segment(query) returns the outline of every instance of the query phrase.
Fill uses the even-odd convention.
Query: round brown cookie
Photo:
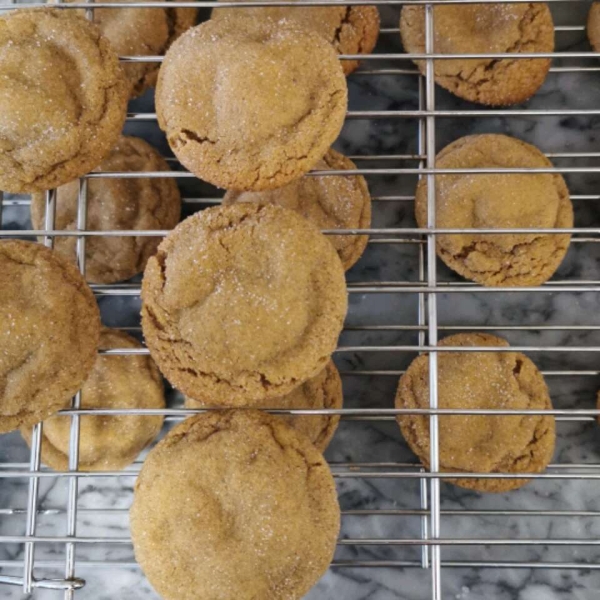
[[[224,205],[239,202],[271,202],[296,211],[322,229],[344,229],[369,228],[371,223],[371,200],[366,180],[361,176],[305,176],[279,189],[260,192],[226,192],[223,201]],[[336,249],[345,269],[351,268],[360,258],[368,242],[368,236],[346,235],[328,236]],[[353,170],[357,167],[352,161],[331,148],[320,162],[315,165],[316,170]]]
[[[285,395],[324,368],[336,346],[347,309],[347,296],[342,265],[333,247],[313,225],[293,211],[273,205],[243,203],[229,206],[209,208],[186,219],[163,240],[156,255],[148,261],[142,285],[142,324],[146,342],[161,371],[182,393],[193,398],[208,399],[221,406],[244,406]]]
[[[156,108],[160,127],[165,131],[170,145],[182,164],[199,177],[219,187],[238,190],[260,190],[280,187],[306,173],[321,159],[341,131],[347,107],[347,87],[344,75],[332,46],[316,33],[302,30],[292,22],[253,21],[241,30],[236,21],[222,18],[204,23],[183,34],[167,53],[159,74],[156,96]]]
[[[555,442],[555,422],[553,416],[505,416],[471,415],[443,416],[439,416],[439,443],[440,471],[445,472],[488,473],[539,473],[545,469],[552,458]],[[552,410],[552,405],[544,379],[532,361],[523,354],[514,352],[439,352],[438,357],[438,405],[440,409],[537,410]],[[425,409],[430,407],[429,390],[429,356],[424,354],[413,361],[400,381],[396,397],[396,408]],[[430,454],[429,415],[402,415],[397,418],[403,434],[413,452],[428,466]],[[470,479],[449,480],[459,486],[485,492],[505,492],[528,484],[528,479]],[[508,341],[495,336],[481,333],[453,335],[442,340],[440,346],[463,347],[509,347]]]
[[[564,179],[560,174],[445,174],[436,176],[436,228],[473,228],[496,229],[525,228],[573,228],[573,209]],[[537,286],[550,279],[562,261],[568,249],[571,235],[566,234],[446,234],[437,236],[437,254],[452,269],[461,275],[487,286]],[[436,169],[519,168],[546,168],[554,166],[538,149],[517,139],[502,135],[488,134],[463,137],[443,149],[436,158]],[[427,181],[424,177],[419,183],[416,193],[416,219],[420,227],[427,228]]]
[[[341,409],[343,405],[343,399],[342,382],[338,371],[333,362],[329,361],[326,367],[317,375],[296,388],[286,396],[256,403],[256,408],[291,409]],[[334,435],[339,423],[340,415],[289,415],[279,414],[278,417],[284,420],[292,427],[307,436],[319,451],[324,452]],[[211,406],[209,402],[201,401],[186,397],[185,406],[189,408],[200,408]]]
[[[592,47],[595,52],[600,52],[600,2],[593,2],[588,15],[587,28],[587,32],[589,41]]]
[[[185,31],[195,24],[198,10],[194,8],[169,8],[159,9],[147,8],[113,9],[99,8],[94,10],[94,23],[99,27],[101,32],[110,42],[118,56],[150,56],[163,55],[174,40]],[[160,63],[145,62],[125,63],[123,67],[132,87],[132,96],[139,96],[150,87],[155,86]],[[136,0],[108,0],[109,3],[125,4]]]
[[[552,16],[546,3],[499,4],[483,4],[440,6],[434,7],[434,52],[442,54],[542,53],[554,52],[554,26]],[[505,59],[484,58],[480,59],[446,59],[434,61],[435,83],[464,99],[488,105],[508,105],[521,103],[532,97],[544,82],[551,64],[551,59]],[[401,11],[400,28],[402,40],[405,50],[410,53],[425,53],[425,18],[424,7],[405,6]],[[416,60],[419,69],[425,74],[426,61]]]
[[[149,356],[139,355],[107,356],[99,355],[91,372],[82,387],[81,409],[161,409],[165,407],[164,390],[160,373]],[[78,471],[108,471],[122,469],[133,462],[140,453],[160,432],[164,416],[92,415],[82,415],[80,421]],[[67,416],[54,416],[44,422],[41,452],[42,462],[56,471],[68,471],[71,418]],[[103,328],[100,335],[99,347],[103,350],[117,348],[141,348],[142,344],[124,332]],[[22,428],[21,432],[27,443],[31,443],[31,429]]]
[[[117,141],[126,116],[127,101],[130,87],[116,55],[107,39],[102,36],[96,26],[71,11],[45,9],[20,9],[0,17],[0,136],[0,189],[16,193],[41,191],[59,186],[84,174],[98,165]]]
[[[276,417],[256,411],[226,411],[195,416],[178,425],[149,454],[137,479],[130,517],[131,532],[136,559],[153,586],[165,600],[195,600],[199,597],[226,600],[264,599],[291,600],[302,598],[324,573],[332,560],[340,527],[340,512],[333,478],[326,462],[307,438]]]
[[[87,227],[91,230],[135,230],[172,229],[179,221],[181,209],[180,195],[174,178],[99,178],[89,180],[87,196]],[[126,280],[143,271],[148,258],[156,252],[160,238],[144,236],[115,236],[99,237],[93,236],[86,239],[86,278],[93,283],[112,283]],[[100,172],[120,171],[124,172],[169,171],[169,166],[154,148],[140,138],[122,136],[109,155],[96,170]],[[55,217],[55,229],[66,230],[76,230],[77,223],[79,182],[76,180],[58,188]],[[32,194],[31,217],[34,228],[43,230],[45,217],[45,193]],[[55,249],[63,255],[76,261],[76,237],[56,237]]]
[[[295,7],[289,6],[218,8],[213,9],[212,19],[219,19],[225,17],[231,20],[235,19],[240,28],[244,28],[247,20],[256,20],[271,19],[275,21],[286,20],[293,20],[306,29],[318,33],[333,45],[338,54],[370,54],[376,44],[379,34],[380,21],[379,12],[376,6],[343,6],[329,6]],[[346,76],[357,69],[360,63],[356,60],[342,60],[342,67]]]
[[[65,407],[84,382],[95,362],[100,330],[99,312],[93,294],[75,267],[57,254],[38,244],[28,242],[1,240],[0,245],[0,359],[0,434],[22,427],[29,427]]]

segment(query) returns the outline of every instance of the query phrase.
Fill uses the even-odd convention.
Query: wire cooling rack
[[[336,357],[345,381],[362,378],[376,396],[382,379],[388,381],[386,398],[370,399],[356,407],[346,394],[344,410],[284,411],[305,414],[342,413],[342,423],[387,424],[395,429],[394,416],[403,413],[430,414],[431,438],[430,472],[426,471],[407,454],[407,460],[362,461],[349,452],[330,462],[343,494],[345,481],[397,481],[396,495],[412,482],[417,486],[418,507],[373,501],[358,509],[343,510],[344,519],[378,517],[417,519],[418,527],[406,527],[407,536],[386,535],[351,537],[352,527],[344,532],[332,569],[406,569],[427,575],[426,593],[406,598],[445,600],[442,575],[453,569],[558,569],[578,572],[600,570],[600,560],[591,547],[600,545],[600,539],[569,529],[563,537],[544,535],[528,538],[511,535],[514,519],[552,518],[574,520],[600,517],[600,506],[583,509],[548,504],[541,487],[532,497],[540,503],[519,508],[518,491],[508,495],[500,508],[483,508],[474,500],[445,508],[441,481],[457,474],[439,472],[438,421],[446,414],[554,414],[559,424],[593,427],[599,411],[594,408],[575,408],[570,402],[551,411],[438,410],[437,353],[443,351],[509,351],[505,348],[435,348],[439,337],[455,331],[495,331],[530,343],[515,344],[509,349],[532,353],[551,385],[558,380],[586,380],[585,389],[589,395],[600,372],[594,365],[600,344],[580,344],[578,335],[600,331],[600,323],[581,315],[577,297],[600,292],[600,281],[580,273],[576,268],[562,269],[554,279],[541,287],[487,288],[457,279],[435,260],[436,235],[484,230],[442,229],[435,225],[435,174],[450,172],[435,167],[436,133],[445,141],[437,149],[461,135],[456,133],[479,119],[542,121],[552,118],[561,120],[600,116],[600,108],[553,108],[534,104],[493,110],[457,101],[434,85],[433,61],[470,55],[438,55],[433,51],[433,6],[442,2],[464,3],[460,0],[413,1],[426,7],[426,54],[408,55],[399,49],[398,23],[400,0],[345,0],[339,4],[372,4],[387,12],[390,26],[382,28],[379,46],[372,55],[345,55],[341,59],[361,59],[363,65],[349,80],[366,79],[374,100],[367,110],[356,110],[351,97],[346,123],[391,123],[392,133],[400,141],[405,131],[417,142],[413,149],[398,142],[397,150],[372,154],[349,155],[360,165],[355,171],[315,171],[310,175],[365,174],[374,193],[374,220],[385,224],[365,230],[334,231],[338,234],[370,234],[368,253],[383,266],[389,257],[410,262],[406,276],[398,280],[384,276],[393,269],[372,270],[356,268],[349,274],[350,314]],[[126,517],[126,508],[82,502],[82,486],[89,480],[110,480],[130,490],[141,461],[122,472],[90,473],[78,471],[79,418],[86,414],[164,414],[170,423],[197,411],[174,407],[163,411],[83,410],[80,394],[63,414],[71,416],[69,472],[52,472],[40,465],[41,424],[34,428],[29,463],[7,460],[0,463],[0,479],[23,482],[25,503],[17,505],[12,494],[0,508],[0,520],[21,518],[22,533],[0,534],[0,546],[15,548],[12,557],[0,561],[0,583],[20,586],[27,595],[50,589],[67,600],[82,597],[87,587],[80,570],[136,568],[131,559],[78,558],[80,547],[131,546],[129,537],[110,537],[112,516]],[[91,231],[86,228],[87,186],[90,178],[176,177],[182,188],[184,209],[189,212],[221,201],[219,193],[205,187],[189,192],[186,183],[199,183],[171,157],[173,172],[109,172],[88,174],[80,179],[77,230],[60,232],[54,228],[55,191],[46,193],[46,219],[43,231],[5,225],[2,238],[43,236],[43,243],[51,248],[56,236],[76,236],[78,266],[85,273],[85,244],[88,236],[164,235],[164,231]],[[558,322],[506,324],[499,322],[477,323],[475,317],[440,321],[440,299],[457,309],[465,294],[497,300],[535,304],[542,295],[559,294],[570,298]],[[554,59],[549,77],[600,74],[600,63],[590,49],[572,50],[569,35],[581,40],[585,29],[583,17],[589,3],[572,0],[550,0],[550,5],[575,7],[576,21],[556,25],[558,52],[545,54],[473,55],[469,56],[517,59],[542,56]],[[600,193],[578,193],[577,186],[600,171],[593,163],[600,153],[561,150],[546,153],[558,166],[541,169],[501,169],[461,170],[465,173],[563,173],[568,175],[575,208],[600,201]],[[430,351],[430,410],[398,410],[391,408],[397,378],[416,353]],[[530,474],[534,487],[550,480],[566,486],[600,480],[600,466],[597,462],[558,460],[543,474]],[[442,525],[452,518],[500,519],[500,528],[479,536],[443,536]],[[411,215],[416,178],[428,178],[428,229],[415,228]],[[127,298],[138,302],[140,282],[92,286],[101,304]],[[571,253],[594,252],[600,239],[600,226],[546,231],[573,233]],[[381,80],[411,87],[411,102],[379,108],[378,98],[387,94]],[[133,102],[127,126],[157,133],[156,115]],[[66,505],[48,507],[39,491],[46,480],[66,482]],[[405,300],[415,304],[404,323],[376,322],[379,306],[405,306]],[[216,2],[132,2],[126,7],[215,7]],[[64,535],[40,534],[41,519],[64,517]],[[5,195],[0,206],[0,225],[4,212],[29,206],[28,197]],[[91,19],[95,8],[120,6],[99,2],[58,5],[65,9],[84,8]],[[101,535],[86,535],[86,520],[95,516],[107,524]],[[477,553],[442,560],[442,549],[469,548]],[[551,558],[518,554],[519,547],[544,549]],[[160,62],[161,57],[126,56],[123,62]],[[102,354],[145,354],[147,349],[112,349]],[[420,75],[410,58],[426,59],[426,75]],[[363,552],[372,547],[390,549],[384,558]],[[503,549],[502,558],[480,559],[496,547]],[[533,229],[487,231],[491,233],[540,233]],[[222,3],[218,6],[262,6],[263,2]],[[471,477],[516,477],[508,474],[475,474]],[[409,556],[393,554],[397,548],[417,551]],[[46,545],[59,551],[38,556]],[[307,5],[322,6],[333,2],[305,1]],[[456,123],[449,140],[447,122]],[[139,331],[138,323],[123,328]],[[0,3],[1,11],[16,7]]]

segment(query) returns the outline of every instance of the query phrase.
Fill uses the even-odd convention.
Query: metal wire
[[[435,176],[441,174],[526,174],[553,173],[591,175],[600,173],[600,165],[571,163],[600,158],[600,152],[553,152],[546,155],[554,161],[569,161],[546,168],[437,169],[435,163],[436,119],[468,119],[600,116],[600,109],[522,108],[441,110],[435,105],[434,60],[482,58],[521,60],[535,58],[566,59],[584,63],[553,65],[549,74],[599,72],[598,54],[588,51],[510,54],[438,54],[433,46],[434,4],[470,4],[474,0],[412,0],[411,4],[425,6],[426,52],[419,54],[394,53],[340,56],[342,60],[360,59],[364,65],[352,77],[370,77],[404,75],[418,78],[418,109],[347,111],[347,120],[416,120],[418,125],[417,153],[350,156],[360,165],[352,171],[311,171],[310,177],[358,174],[373,178],[408,175],[428,178],[428,227],[386,227],[323,231],[329,235],[371,235],[372,246],[415,245],[418,258],[417,281],[356,281],[347,286],[350,294],[416,294],[418,305],[416,324],[387,324],[347,326],[345,332],[372,331],[414,333],[417,343],[339,345],[337,352],[370,355],[381,353],[430,353],[430,407],[426,409],[356,408],[309,410],[271,410],[274,414],[340,415],[344,421],[393,421],[400,415],[414,414],[429,417],[431,437],[430,469],[416,463],[331,463],[336,479],[396,479],[419,482],[419,505],[414,508],[343,510],[344,519],[370,517],[413,517],[419,519],[420,532],[413,538],[350,538],[338,540],[343,547],[378,546],[420,547],[420,560],[335,560],[332,568],[420,568],[431,572],[431,600],[442,600],[443,569],[463,568],[600,570],[600,563],[582,559],[544,562],[518,561],[442,560],[442,546],[599,547],[600,540],[589,538],[443,538],[441,529],[442,519],[474,517],[539,518],[599,518],[600,510],[500,510],[446,509],[441,506],[440,481],[451,479],[533,479],[539,481],[600,481],[600,463],[551,464],[545,473],[522,474],[442,472],[439,460],[439,420],[451,415],[525,416],[553,415],[560,426],[574,422],[591,423],[600,417],[600,409],[504,410],[451,410],[439,408],[437,370],[439,352],[525,352],[543,356],[599,353],[600,347],[594,340],[587,345],[515,345],[509,348],[477,347],[436,347],[440,331],[502,331],[539,333],[543,331],[600,332],[600,325],[563,324],[477,325],[441,325],[437,319],[439,294],[600,293],[600,280],[579,279],[555,280],[544,285],[509,288],[488,288],[469,282],[443,281],[437,270],[435,246],[439,235],[468,234],[573,234],[572,244],[600,243],[600,227],[577,227],[565,229],[498,229],[437,228],[435,221]],[[85,536],[77,534],[78,515],[125,514],[125,509],[78,508],[78,481],[93,478],[131,482],[138,474],[141,462],[118,472],[78,472],[80,417],[87,415],[162,415],[171,422],[205,410],[176,408],[162,410],[82,408],[80,394],[63,414],[71,418],[68,471],[52,472],[40,466],[41,424],[33,429],[29,463],[0,463],[0,480],[25,480],[29,486],[25,506],[0,508],[0,517],[25,517],[25,535],[0,535],[0,544],[24,544],[23,560],[0,560],[0,568],[19,569],[21,576],[0,575],[0,583],[22,586],[28,595],[38,588],[58,590],[71,600],[85,584],[80,572],[85,569],[138,568],[134,562],[77,560],[77,545],[130,545],[129,537]],[[57,237],[76,237],[78,266],[84,274],[86,239],[96,236],[164,236],[168,231],[87,230],[87,188],[91,180],[102,178],[172,178],[186,180],[195,178],[170,157],[174,171],[89,173],[80,179],[76,230],[55,230],[55,191],[46,193],[46,217],[43,230],[1,230],[0,237],[39,237],[50,248]],[[265,2],[160,2],[58,4],[61,9],[84,8],[89,19],[97,8],[232,7],[263,6]],[[66,507],[47,507],[39,502],[39,481],[64,479],[68,482]],[[38,516],[66,517],[65,536],[37,535]],[[92,285],[96,296],[140,296],[140,284]],[[306,0],[307,6],[356,5],[400,6],[403,0]],[[600,376],[600,370],[562,367],[542,370],[546,378],[587,378]],[[399,377],[405,370],[362,367],[340,371],[344,377]],[[65,547],[64,561],[35,559],[35,548],[39,543]],[[414,194],[375,195],[374,203],[413,203]],[[218,205],[222,198],[186,196],[182,200],[187,206]],[[30,198],[1,196],[0,225],[5,207],[30,205]],[[156,123],[156,113],[134,111],[127,116],[129,122]],[[102,350],[101,355],[145,355],[147,348]],[[163,61],[162,56],[121,56],[123,63]],[[556,33],[585,32],[583,24],[556,26]],[[571,194],[575,202],[598,202],[600,194]],[[423,76],[412,63],[413,58],[426,62]],[[383,35],[398,35],[398,27],[382,28]],[[391,61],[400,67],[378,67],[378,61]],[[0,10],[15,9],[13,4],[0,3]],[[294,6],[294,2],[271,2],[271,5]],[[507,3],[527,3],[531,0],[503,0]],[[63,568],[63,577],[49,576]],[[44,573],[44,577],[35,577],[35,568]],[[498,0],[477,0],[477,3],[494,3]],[[546,0],[554,4],[565,0]]]

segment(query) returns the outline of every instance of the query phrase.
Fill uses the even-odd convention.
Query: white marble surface
[[[517,345],[600,346],[599,331],[535,331],[537,325],[600,325],[597,294],[550,291],[536,294],[506,293],[439,294],[439,323],[461,327],[527,325],[533,329],[499,333]],[[591,600],[599,597],[600,570],[566,570],[442,567],[443,600]],[[438,148],[463,135],[475,132],[503,132],[521,137],[548,152],[600,150],[598,117],[520,117],[512,118],[440,119],[436,128]],[[545,480],[509,494],[484,496],[442,483],[442,510],[600,510],[598,481]],[[307,597],[311,600],[428,600],[431,596],[431,571],[417,567],[398,568],[332,568]],[[134,564],[130,544],[77,547],[78,575],[88,582],[74,597],[80,600],[151,600],[158,598]],[[553,538],[600,539],[600,520],[596,517],[442,516],[443,538]],[[96,477],[80,481],[78,534],[82,536],[128,537],[126,511],[131,501],[133,477],[110,479]],[[354,422],[345,420],[326,454],[331,461],[414,462],[394,422]],[[402,154],[416,151],[416,123],[410,119],[348,120],[337,147],[351,154]],[[337,480],[342,509],[417,509],[420,505],[418,480],[356,478]],[[521,547],[456,546],[442,548],[443,561],[600,562],[600,547],[570,546],[560,547],[537,546]],[[354,76],[350,78],[350,109],[417,109],[417,77],[408,76]],[[349,282],[418,281],[418,246],[402,244],[371,245],[358,265],[348,275]],[[552,73],[538,95],[526,107],[597,109],[600,96],[600,72]],[[352,295],[347,325],[413,325],[417,323],[417,296],[413,294]],[[600,430],[594,422],[560,422],[554,463],[562,465],[600,462]],[[345,516],[342,537],[365,538],[410,538],[420,536],[420,518],[413,516]],[[392,407],[397,377],[344,375],[345,404],[349,407]],[[547,378],[555,407],[593,408],[598,381],[594,376],[556,377]],[[574,243],[555,278],[565,280],[600,279],[600,243]],[[39,519],[38,534],[65,535],[66,482],[44,478],[40,487],[40,507],[62,511]],[[402,370],[414,357],[415,352],[374,353],[336,354],[336,362],[345,372],[360,369]],[[421,560],[420,548],[399,546],[340,547],[336,560]],[[570,370],[598,369],[598,353],[536,353],[530,356],[543,369]],[[113,326],[137,325],[138,301],[124,298],[101,298],[104,323]],[[415,226],[411,203],[378,203],[374,207],[374,226]],[[346,332],[341,342],[355,344],[417,344],[415,332]],[[64,564],[64,544],[37,544],[36,577],[61,576],[64,567],[45,567],[43,561]],[[413,193],[415,177],[371,176],[368,182],[374,195]],[[26,506],[27,482],[19,479],[3,479],[0,485],[0,509]],[[0,462],[27,462],[28,449],[17,434],[0,438]],[[557,24],[583,25],[588,3],[566,2],[556,6]],[[576,226],[598,226],[600,213],[598,201],[575,201]],[[572,194],[598,194],[599,179],[594,173],[567,177]],[[24,534],[25,520],[22,515],[0,515],[0,534]],[[560,49],[589,50],[583,32],[557,34]],[[10,208],[4,210],[3,227],[26,226],[27,208]],[[140,123],[127,128],[167,150],[161,133]],[[0,561],[23,559],[22,545],[0,545]],[[401,51],[397,34],[382,34],[377,51]],[[466,104],[436,89],[439,108],[468,108]],[[396,26],[400,7],[383,10],[385,26]],[[23,597],[17,588],[0,586],[0,598],[14,599]],[[42,600],[60,598],[59,592],[36,590],[32,597]],[[564,167],[597,164],[597,160],[555,161]],[[440,280],[457,280],[441,263],[437,268]],[[211,189],[182,180],[187,188],[212,193]],[[409,64],[382,60],[377,66],[399,67]],[[107,567],[85,565],[86,561],[121,563]],[[595,61],[578,60],[563,64],[597,65]],[[4,574],[19,574],[19,569],[3,569]],[[136,106],[149,109],[147,98]],[[377,165],[399,166],[397,161]]]

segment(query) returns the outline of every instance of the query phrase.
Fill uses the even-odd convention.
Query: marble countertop
[[[597,480],[539,480],[516,492],[487,496],[441,483],[442,538],[600,539],[600,487]],[[577,562],[600,566],[600,547],[577,545],[555,546],[443,546],[442,600],[597,600],[600,588],[600,569],[462,568],[460,562]],[[439,324],[470,329],[491,325],[514,345],[555,346],[600,346],[600,330],[538,330],[538,326],[600,326],[597,292],[566,292],[549,288],[540,293],[439,293],[438,300]],[[436,124],[437,149],[461,136],[477,132],[501,132],[520,137],[547,152],[592,152],[600,149],[598,116],[524,116],[505,118],[442,118]],[[431,596],[431,571],[418,566],[385,568],[332,568],[306,598],[310,600],[428,600]],[[75,596],[76,600],[153,600],[158,598],[134,563],[130,544],[82,545],[77,546],[77,575],[88,582]],[[127,512],[132,496],[133,476],[116,478],[91,477],[80,480],[78,536],[128,537]],[[326,455],[333,462],[416,462],[394,421],[343,421]],[[363,376],[351,373],[358,370],[404,370],[416,352],[336,353],[336,363],[344,372],[345,407],[392,407],[398,377],[393,375]],[[418,124],[411,118],[349,119],[336,146],[347,154],[374,155],[416,153]],[[337,480],[342,510],[419,509],[421,505],[419,480],[355,478]],[[416,75],[356,75],[350,76],[350,110],[413,110],[419,107]],[[362,260],[348,274],[348,282],[418,281],[419,244],[370,244]],[[525,107],[536,109],[597,109],[600,96],[600,72],[552,72],[541,90]],[[418,295],[411,293],[369,294],[352,293],[347,325],[416,325],[418,321]],[[595,422],[561,420],[557,425],[558,438],[554,464],[563,466],[600,463],[600,429]],[[342,538],[419,538],[422,524],[419,515],[344,516]],[[600,378],[593,375],[547,377],[554,405],[558,408],[593,408]],[[45,478],[40,483],[39,505],[53,514],[40,514],[37,532],[41,535],[66,535],[67,481]],[[600,280],[600,243],[574,242],[555,279],[572,281]],[[422,549],[414,546],[378,545],[339,547],[336,561],[422,561]],[[598,352],[534,352],[531,357],[544,371],[598,371]],[[139,324],[139,302],[136,298],[104,297],[99,301],[106,326],[133,326]],[[416,331],[346,331],[340,341],[346,345],[417,345]],[[374,227],[414,227],[413,204],[409,201],[374,203]],[[64,544],[37,544],[35,575],[61,577],[64,570]],[[373,196],[412,195],[416,177],[375,175],[367,177]],[[0,488],[0,509],[26,507],[27,480],[3,479]],[[583,1],[553,4],[557,25],[583,25],[589,4]],[[0,462],[28,462],[29,453],[18,433],[0,437]],[[599,201],[574,200],[577,227],[597,226],[600,221]],[[566,176],[572,195],[599,194],[600,176],[587,173]],[[167,153],[165,140],[154,124],[130,123],[126,132],[143,136]],[[598,511],[598,516],[470,514],[465,511],[509,511]],[[589,50],[583,31],[557,33],[557,47],[562,50]],[[2,217],[3,228],[28,227],[27,207],[5,207]],[[25,515],[0,513],[0,535],[24,534]],[[461,101],[436,88],[437,108],[453,109],[480,108]],[[382,34],[376,52],[401,52],[398,32]],[[0,545],[0,561],[22,561],[23,545]],[[382,11],[384,27],[397,27],[400,7],[385,7]],[[182,188],[195,194],[215,195],[214,190],[197,182],[181,180]],[[384,60],[362,65],[369,69],[409,67],[407,62]],[[597,165],[597,159],[557,159],[557,166]],[[412,161],[358,162],[359,166],[416,166]],[[0,599],[23,598],[18,587],[0,586]],[[63,598],[60,592],[37,589],[31,597],[42,600]],[[437,274],[442,281],[459,281],[440,262]],[[152,110],[151,96],[135,101],[135,110]],[[562,65],[598,66],[594,60],[563,60]],[[528,326],[524,330],[502,331],[501,326]],[[2,574],[20,575],[20,569],[4,568]],[[182,399],[171,393],[171,403],[177,406]]]

